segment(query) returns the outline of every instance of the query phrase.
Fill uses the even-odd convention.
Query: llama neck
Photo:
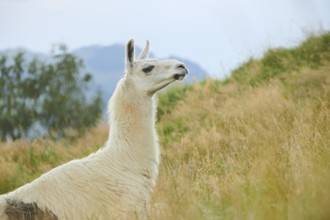
[[[109,146],[122,149],[120,151],[128,148],[126,152],[132,155],[144,155],[148,157],[154,157],[157,150],[156,142],[155,119],[155,111],[153,98],[139,92],[132,82],[129,79],[123,78],[118,85],[109,103],[110,125]]]

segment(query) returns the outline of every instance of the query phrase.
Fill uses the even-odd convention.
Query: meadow
[[[157,126],[161,145],[162,157],[158,183],[152,195],[152,208],[151,219],[330,219],[330,34],[326,33],[321,36],[312,36],[297,48],[287,49],[280,48],[267,51],[262,59],[251,59],[235,70],[229,78],[223,81],[208,79],[203,82],[171,89],[159,96],[159,110]],[[101,124],[78,139],[66,139],[55,141],[45,139],[25,140],[4,143],[0,143],[0,193],[4,193],[34,179],[46,171],[71,159],[82,157],[96,150],[105,143],[108,135],[108,129],[106,125]]]

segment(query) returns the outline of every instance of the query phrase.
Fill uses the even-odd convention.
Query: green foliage
[[[20,138],[25,133],[26,133],[33,122],[33,119],[36,115],[36,111],[34,107],[35,103],[33,96],[36,96],[33,86],[30,90],[30,84],[34,79],[24,76],[24,62],[23,53],[18,53],[13,59],[13,63],[9,65],[7,59],[4,55],[0,59],[0,106],[0,113],[1,111],[0,120],[0,139],[3,140],[8,136],[14,139]]]
[[[255,69],[252,67],[255,66],[258,61],[255,61],[257,60],[251,58],[246,62],[244,63],[232,72],[231,77],[225,80],[224,82],[225,84],[233,80],[237,82],[242,83],[247,82],[251,76],[251,72],[250,74],[251,69]]]
[[[188,91],[192,88],[189,86],[185,86],[183,87],[174,87],[159,96],[158,105],[157,118],[159,119],[165,114],[169,114],[174,109],[176,104],[183,98],[187,91]]]
[[[184,120],[180,118],[180,119],[173,121],[164,122],[161,127],[160,125],[159,127],[159,131],[160,135],[164,137],[164,139],[165,143],[169,143],[171,142],[180,140],[181,136],[186,132],[187,132],[189,128],[185,125],[185,121]]]
[[[303,68],[317,68],[321,66],[326,62],[330,60],[330,33],[326,33],[321,36],[313,36],[307,39],[306,41],[296,48],[288,49],[281,48],[268,50],[262,59],[258,60],[251,59],[246,63],[242,65],[237,69],[233,71],[232,77],[226,81],[235,81],[241,83],[248,83],[254,86],[270,80],[274,78],[286,79],[282,77],[284,73],[293,74]]]
[[[83,62],[72,54],[68,53],[65,46],[59,46],[59,50],[57,54],[53,53],[53,61],[47,64],[37,59],[32,60],[28,65],[24,60],[24,55],[21,51],[10,62],[6,56],[0,56],[0,140],[5,140],[9,138],[14,140],[23,137],[28,137],[38,127],[47,131],[48,136],[60,138],[77,131],[82,132],[96,123],[101,114],[101,108],[102,104],[101,95],[97,94],[92,97],[87,97],[83,91],[87,89],[92,77],[88,72],[82,76]]]
[[[179,87],[174,87],[168,90],[164,93],[159,96],[157,114],[157,120],[161,120],[162,116],[171,114],[175,109],[176,105],[180,102],[179,101],[185,98],[185,94],[192,89],[192,88],[193,87],[185,85],[187,86]],[[179,120],[173,120],[165,122],[164,122],[161,127],[160,125],[158,131],[160,135],[165,137],[164,140],[167,144],[168,143],[179,140],[182,134],[186,132],[189,128],[185,126],[185,122],[181,119],[177,119]]]

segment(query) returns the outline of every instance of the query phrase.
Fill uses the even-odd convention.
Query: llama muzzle
[[[186,75],[188,74],[188,69],[182,64],[180,64],[176,67],[183,72],[175,74],[173,75],[175,76],[173,76],[175,80],[183,80]]]

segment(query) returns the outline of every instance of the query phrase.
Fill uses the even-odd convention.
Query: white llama
[[[155,125],[155,115],[156,111],[154,97],[154,93],[176,80],[182,80],[188,72],[183,64],[175,60],[167,60],[147,59],[149,51],[149,41],[137,60],[134,55],[134,41],[130,40],[126,47],[126,71],[123,78],[119,82],[116,89],[109,102],[108,108],[110,117],[110,133],[106,146],[85,158],[71,161],[44,174],[32,182],[22,186],[14,191],[0,196],[0,219],[22,219],[26,220],[43,219],[126,219],[130,218],[147,219],[150,205],[150,194],[156,183],[159,163],[159,150]]]

